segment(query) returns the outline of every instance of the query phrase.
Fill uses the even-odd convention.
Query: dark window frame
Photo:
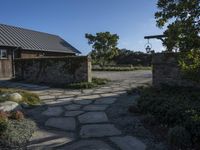
[[[0,58],[1,60],[8,59],[8,51],[5,49],[0,49]],[[3,55],[4,52],[5,55]]]

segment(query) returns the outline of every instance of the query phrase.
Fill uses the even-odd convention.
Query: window
[[[4,49],[0,49],[0,59],[7,59],[8,57],[7,52],[8,51]]]

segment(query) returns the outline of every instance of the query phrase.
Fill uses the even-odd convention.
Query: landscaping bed
[[[41,102],[37,94],[31,93],[27,91],[23,90],[14,89],[8,88],[0,88],[0,104],[1,102],[10,101],[14,101],[21,104],[22,103],[26,103],[28,105],[33,105],[31,106],[36,105],[41,103]],[[21,95],[22,96],[19,101],[15,98],[12,97],[15,97],[11,95],[14,93],[16,94],[17,93]]]
[[[5,112],[0,111],[0,149],[25,149],[25,147],[32,134],[36,128],[36,124],[32,121],[28,119],[26,119],[21,111]]]
[[[144,126],[149,129],[156,134],[160,134],[161,133],[171,146],[171,149],[196,149],[194,150],[200,149],[200,94],[200,90],[191,88],[173,87],[169,87],[163,86],[162,88],[158,89],[151,87],[143,87],[132,90],[132,94],[139,94],[140,96],[137,102],[137,105],[133,105],[128,109],[133,113],[138,112],[141,114],[146,114],[146,116],[143,120]]]
[[[103,85],[107,84],[110,80],[103,78],[92,78],[92,82],[88,82],[74,83],[68,85],[64,87],[66,88],[73,89],[89,89],[97,87],[101,85]]]

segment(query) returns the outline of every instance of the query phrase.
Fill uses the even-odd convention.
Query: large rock
[[[5,101],[7,102],[0,103],[0,111],[9,111],[7,112],[11,111],[16,110],[21,110],[22,108],[21,107],[18,103],[11,101]]]
[[[19,102],[23,100],[23,96],[22,98],[21,94],[17,93],[11,93],[13,94],[9,94],[8,97],[10,101]]]

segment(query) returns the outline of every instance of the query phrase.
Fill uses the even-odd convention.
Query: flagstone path
[[[135,73],[135,78],[118,79],[109,83],[108,85],[93,89],[79,90],[55,89],[43,86],[4,81],[0,83],[1,86],[11,87],[29,90],[35,93],[37,93],[44,104],[33,109],[27,111],[27,114],[38,123],[38,128],[30,139],[30,143],[27,148],[31,150],[38,149],[42,149],[50,150],[48,149],[71,150],[145,150],[147,145],[132,135],[124,135],[109,119],[105,111],[120,98],[120,95],[126,94],[126,91],[130,88],[143,85],[151,81],[151,75],[150,71]],[[112,80],[116,79],[111,75]]]

